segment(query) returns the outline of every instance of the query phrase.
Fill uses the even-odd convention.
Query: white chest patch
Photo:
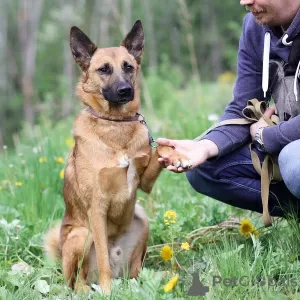
[[[118,161],[119,163],[118,167],[120,168],[124,168],[129,166],[129,159],[127,155],[125,154],[126,155],[122,155],[119,159]]]
[[[122,155],[119,159],[119,163],[118,167],[121,168],[123,168],[128,167],[127,176],[127,181],[129,194],[131,194],[133,190],[134,179],[136,175],[136,170],[134,164],[134,158],[130,160],[126,154],[124,155]]]

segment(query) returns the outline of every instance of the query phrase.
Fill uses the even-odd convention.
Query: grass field
[[[143,270],[137,280],[119,279],[113,282],[112,295],[105,297],[97,292],[97,286],[89,294],[77,295],[67,288],[62,275],[60,266],[48,261],[43,257],[42,244],[43,235],[47,229],[63,216],[64,206],[61,190],[63,181],[61,177],[66,159],[72,145],[72,119],[55,124],[41,119],[41,125],[32,130],[24,128],[23,133],[15,137],[15,148],[5,148],[0,158],[0,299],[16,300],[33,299],[187,299],[192,282],[192,273],[197,272],[202,283],[210,289],[205,296],[198,299],[300,299],[299,286],[300,264],[299,258],[300,242],[299,225],[294,221],[276,220],[273,227],[266,229],[261,229],[258,237],[245,237],[239,231],[240,220],[248,217],[257,229],[263,228],[260,215],[236,209],[198,194],[193,191],[183,174],[173,174],[165,171],[158,180],[151,195],[138,192],[138,201],[146,208],[150,221],[149,247]],[[211,125],[208,115],[221,113],[224,106],[231,96],[231,86],[223,84],[190,85],[175,91],[167,84],[157,91],[150,86],[155,84],[155,78],[149,78],[149,84],[153,101],[153,110],[145,106],[143,112],[149,124],[154,137],[162,136],[172,138],[194,138]],[[162,246],[168,244],[174,253],[169,261],[164,261],[160,254]],[[175,211],[177,216],[176,221],[169,226],[165,224],[165,213],[169,210]],[[166,293],[164,287],[170,279],[179,276],[176,286]],[[190,250],[183,250],[180,245],[185,242],[189,242]]]

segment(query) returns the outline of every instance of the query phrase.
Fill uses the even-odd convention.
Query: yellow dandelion
[[[177,218],[177,216],[176,212],[172,210],[169,210],[165,212],[164,217],[165,218],[164,223],[167,225],[169,225],[176,222]]]
[[[63,168],[60,172],[60,178],[63,179],[64,179],[64,176],[65,172]]]
[[[15,182],[15,186],[18,187],[20,187],[24,184],[22,182],[18,181],[19,182]]]
[[[47,162],[47,158],[45,157],[40,157],[39,160],[40,163],[44,163]]]
[[[4,187],[0,186],[0,191],[4,189],[2,188]]]
[[[72,148],[73,147],[75,143],[73,137],[69,137],[65,139],[65,142],[68,147]]]
[[[169,261],[172,257],[173,256],[173,252],[171,248],[169,247],[171,246],[165,245],[167,246],[163,246],[160,253],[162,258],[165,262]]]
[[[181,244],[181,249],[188,251],[190,250],[190,246],[188,242],[185,242]]]
[[[2,180],[2,185],[8,185],[9,181],[7,180]]]
[[[164,292],[167,293],[171,291],[176,285],[178,281],[179,277],[180,276],[176,275],[164,286]]]
[[[61,157],[57,157],[55,161],[57,162],[55,163],[62,164],[64,163],[64,159]]]
[[[250,235],[250,233],[256,236],[258,236],[258,232],[253,224],[252,224],[250,219],[242,219],[240,223],[240,225],[239,229],[241,234],[247,237],[251,236]]]
[[[225,72],[223,73],[219,76],[218,81],[222,83],[230,83],[234,82],[235,78],[236,77],[234,73],[230,72]]]

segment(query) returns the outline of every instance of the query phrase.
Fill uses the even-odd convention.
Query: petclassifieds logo
[[[192,274],[193,278],[192,284],[188,292],[188,296],[205,296],[207,292],[211,289],[218,286],[227,287],[235,287],[239,286],[247,288],[247,287],[251,287],[255,286],[260,287],[264,286],[269,287],[279,286],[292,287],[298,287],[298,282],[296,278],[288,277],[285,276],[281,277],[275,277],[269,276],[265,277],[253,278],[249,276],[233,277],[223,278],[220,276],[213,276],[211,283],[212,284],[206,285],[200,281],[198,272],[195,272]]]

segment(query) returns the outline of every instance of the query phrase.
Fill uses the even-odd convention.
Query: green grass
[[[138,201],[146,208],[150,221],[149,251],[142,272],[137,280],[119,279],[114,281],[110,299],[186,299],[192,280],[191,272],[198,271],[202,283],[209,286],[210,290],[203,299],[300,299],[299,286],[300,265],[299,258],[300,242],[299,225],[293,221],[277,220],[272,228],[265,229],[258,239],[246,238],[239,233],[238,226],[239,218],[249,217],[257,228],[263,226],[259,215],[233,208],[198,194],[189,185],[184,174],[173,174],[165,171],[158,180],[151,195],[138,192]],[[72,119],[54,125],[48,120],[44,120],[33,131],[25,128],[20,136],[15,138],[16,144],[15,148],[5,150],[0,159],[0,299],[92,299],[105,299],[99,293],[93,292],[89,295],[76,295],[67,288],[59,266],[54,265],[43,257],[42,246],[43,233],[61,217],[64,210],[60,172],[65,165],[56,163],[56,157],[66,158],[70,150],[65,141],[71,135]],[[182,89],[172,89],[172,84],[164,82],[159,90],[155,88],[156,78],[148,78],[154,108],[152,112],[144,108],[143,112],[154,137],[163,136],[171,138],[194,138],[211,125],[207,115],[214,113],[220,114],[226,102],[230,99],[231,87],[226,85],[193,83]],[[236,278],[236,285],[228,286],[221,284],[213,285],[213,276],[219,276],[223,279],[248,276],[253,283],[243,287]],[[168,243],[172,246],[175,254],[171,262],[163,262],[160,256],[161,244]],[[177,214],[177,221],[171,228],[164,225],[164,213],[168,210],[174,210]],[[172,292],[165,294],[163,287],[175,273],[179,274],[179,281]],[[217,227],[215,225],[234,217],[231,228]],[[181,250],[178,245],[188,240],[193,248],[189,251]],[[272,278],[272,286],[258,284],[268,276]],[[27,269],[16,270],[16,264],[22,262],[27,263]],[[42,156],[48,160],[43,163],[39,162]],[[22,186],[16,187],[15,182],[22,182]]]

